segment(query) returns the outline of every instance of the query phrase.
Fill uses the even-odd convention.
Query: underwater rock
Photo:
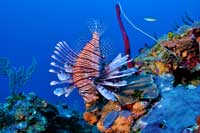
[[[169,73],[174,74],[175,78],[173,79],[175,80],[174,85],[192,83],[192,84],[197,86],[200,82],[199,81],[200,76],[199,75],[199,69],[197,69],[200,62],[200,38],[200,27],[190,27],[190,28],[179,34],[170,32],[172,34],[168,34],[168,38],[164,38],[163,40],[158,41],[156,45],[154,46],[149,50],[148,50],[144,53],[142,53],[137,57],[134,60],[136,67],[138,67],[140,71],[142,71],[146,73],[150,73],[158,75],[161,75],[165,73]],[[183,73],[187,71],[187,72],[188,73],[184,74]]]
[[[200,109],[199,111],[200,105],[200,96],[199,98],[200,92],[200,86],[196,89],[187,89],[183,86],[179,86],[171,90],[162,92],[162,97],[161,101],[157,104],[152,109],[146,116],[142,118],[142,121],[147,124],[142,131],[158,130],[164,132],[180,132],[184,130],[185,128],[190,126],[194,124],[195,122],[196,117],[200,114]],[[165,121],[165,128],[161,128],[157,126],[151,126],[149,125],[154,125],[160,121],[161,122]]]
[[[172,129],[166,129],[165,123],[162,121],[159,122],[157,122],[149,124],[142,130],[142,133],[166,133],[164,132],[168,133],[172,133],[176,131]]]
[[[183,132],[184,133],[190,132],[189,133],[191,132],[192,133],[199,133],[200,131],[200,116],[197,116],[196,119],[196,123],[193,125],[184,129]]]

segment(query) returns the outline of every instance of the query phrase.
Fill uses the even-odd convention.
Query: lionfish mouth
[[[126,68],[125,70],[123,66],[132,61],[132,59],[129,59],[128,55],[123,56],[120,54],[115,58],[106,66],[104,68],[102,72],[100,70],[102,57],[100,52],[99,41],[99,36],[98,32],[93,32],[93,36],[91,40],[87,42],[79,54],[75,53],[69,46],[66,42],[59,42],[55,47],[54,55],[50,56],[55,60],[50,64],[55,68],[48,71],[57,75],[58,81],[51,81],[50,85],[58,87],[54,90],[54,94],[58,96],[65,95],[65,97],[68,97],[72,91],[76,88],[78,88],[80,94],[83,98],[86,103],[94,103],[100,98],[100,94],[108,100],[117,101],[123,104],[133,102],[134,98],[128,98],[128,101],[126,96],[130,97],[135,90],[144,90],[143,93],[144,96],[150,98],[148,97],[155,98],[158,94],[156,87],[154,83],[151,75],[135,75],[138,69],[134,68]]]

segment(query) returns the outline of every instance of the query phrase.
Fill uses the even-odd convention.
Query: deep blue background
[[[67,98],[59,98],[53,95],[53,88],[49,86],[49,82],[56,78],[51,74],[47,72],[50,67],[51,58],[50,57],[54,49],[56,42],[65,40],[75,49],[80,49],[80,46],[84,46],[83,41],[81,44],[80,38],[90,38],[90,33],[87,27],[87,23],[88,19],[93,18],[102,20],[106,28],[105,33],[102,37],[102,40],[106,39],[113,48],[116,53],[113,56],[120,52],[124,52],[121,34],[116,19],[115,8],[116,0],[68,0],[0,0],[0,56],[9,58],[12,65],[18,67],[22,65],[27,66],[31,63],[33,57],[35,57],[37,61],[37,68],[33,75],[32,79],[25,84],[24,91],[27,92],[34,91],[40,96],[53,103],[55,103],[59,101],[66,102],[72,107],[78,109],[84,106],[77,92],[75,92]],[[128,17],[138,26],[147,32],[153,35],[155,32],[158,36],[164,34],[173,29],[173,25],[175,21],[182,25],[181,18],[186,12],[194,19],[199,19],[200,13],[199,15],[200,9],[199,10],[200,1],[198,0],[139,0],[121,0],[121,4]],[[138,49],[142,47],[144,43],[153,44],[153,42],[143,35],[134,30],[126,22],[125,24],[131,43],[132,57],[138,54]],[[8,78],[0,76],[0,101],[2,101],[9,95]],[[147,22],[142,19],[145,17],[149,17],[149,15],[158,19],[156,22]],[[107,58],[113,58],[112,56]]]

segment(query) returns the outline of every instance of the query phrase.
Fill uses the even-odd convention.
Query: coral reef
[[[118,3],[116,9],[117,18],[123,38],[125,50],[125,57],[121,53],[109,63],[104,62],[100,47],[100,37],[102,33],[101,29],[95,29],[99,27],[95,22],[92,31],[92,38],[85,45],[82,49],[79,54],[73,51],[65,41],[60,42],[56,44],[54,54],[50,57],[54,58],[50,65],[55,69],[50,69],[49,72],[56,74],[58,79],[49,84],[56,87],[53,93],[58,96],[65,95],[67,98],[76,87],[85,102],[86,111],[82,114],[70,109],[66,104],[53,105],[40,98],[34,93],[25,94],[20,92],[24,85],[31,77],[36,67],[36,62],[34,58],[27,70],[23,67],[15,68],[11,66],[8,58],[0,58],[0,75],[8,76],[9,80],[9,87],[12,95],[8,97],[6,103],[0,105],[0,132],[68,132],[78,133],[87,132],[123,133],[138,132],[146,133],[167,132],[200,132],[200,85],[200,49],[200,29],[199,22],[195,23],[187,14],[183,20],[186,25],[180,27],[176,25],[177,31],[169,33],[158,39],[151,36],[131,22]],[[130,59],[130,42],[121,18],[124,17],[127,22],[136,30],[157,42],[152,48],[148,48],[140,49],[141,54],[134,59]]]
[[[73,132],[90,132],[94,129],[93,128],[85,123],[84,123],[83,119],[79,113],[68,108],[67,105],[54,105],[50,104],[46,101],[40,98],[34,93],[30,93],[26,95],[21,93],[22,94],[20,94],[16,96],[11,96],[7,98],[7,103],[2,104],[0,108],[0,132],[68,132],[66,131]]]
[[[167,76],[158,76],[157,79],[157,84],[160,84],[159,88],[162,96],[161,100],[151,109],[149,113],[142,118],[140,119],[142,120],[137,122],[140,123],[140,127],[142,128],[142,132],[146,133],[153,132],[181,132],[186,128],[191,127],[195,123],[195,119],[199,124],[198,117],[200,113],[199,107],[200,109],[200,96],[199,98],[200,92],[200,87],[199,87],[195,89],[186,89],[186,87],[182,86],[173,87],[172,82],[170,84],[170,81],[174,80],[169,75]]]
[[[7,103],[1,104],[0,109],[0,131],[5,132],[66,132],[98,132],[97,128],[102,132],[108,132],[106,133],[117,132],[123,132],[125,133],[141,131],[145,133],[146,132],[177,132],[185,130],[193,129],[195,131],[199,131],[199,102],[200,88],[194,89],[185,89],[185,87],[181,86],[174,88],[172,83],[173,79],[173,75],[165,75],[156,77],[156,82],[160,91],[162,99],[158,102],[159,101],[143,101],[138,99],[138,101],[131,104],[122,105],[118,102],[109,101],[105,103],[105,104],[101,110],[97,109],[89,112],[85,112],[82,119],[82,115],[74,111],[69,109],[65,104],[54,105],[50,104],[46,101],[38,97],[34,93],[30,93],[26,95],[22,93],[18,95],[7,97]],[[89,125],[84,122],[84,118],[90,124],[94,126]],[[185,116],[180,118],[180,115]],[[187,128],[189,127],[195,127],[193,128]],[[194,124],[196,121],[196,125]]]
[[[99,46],[99,38],[100,34],[96,32],[93,33],[93,38],[85,46],[79,54],[84,57],[76,59],[73,52],[65,42],[59,42],[56,47],[55,55],[51,55],[55,62],[50,63],[57,69],[50,69],[50,72],[57,74],[59,81],[51,81],[51,85],[58,85],[65,83],[69,83],[69,87],[57,88],[53,93],[59,96],[65,94],[66,98],[70,94],[75,87],[77,87],[85,102],[86,111],[83,115],[83,119],[90,125],[97,127],[102,132],[110,133],[119,132],[125,132],[125,133],[142,131],[140,132],[179,132],[183,131],[189,126],[195,124],[194,120],[199,113],[199,91],[198,89],[191,90],[191,88],[196,88],[200,82],[200,71],[199,67],[200,61],[200,29],[198,26],[189,28],[184,26],[179,28],[177,32],[170,32],[163,37],[157,40],[133,24],[127,17],[121,9],[120,4],[116,6],[117,17],[124,41],[124,43],[126,54],[130,54],[130,44],[121,19],[121,13],[132,27],[157,42],[154,47],[141,50],[142,53],[131,63],[130,57],[119,54],[114,60],[109,63],[104,62],[105,66],[99,71],[100,66],[99,62],[94,63],[94,60],[90,60],[89,53],[90,55],[89,48],[93,50],[90,56],[95,55],[97,61],[101,59],[100,53],[98,49],[93,48],[93,46]],[[61,56],[63,53],[67,57],[70,55],[74,57],[71,62],[67,61],[60,66],[59,61],[65,59],[58,59],[57,56]],[[92,66],[96,68],[94,72],[89,70],[94,68]],[[183,114],[185,118],[178,117]],[[84,60],[86,55],[88,61]],[[190,105],[190,103],[195,103],[194,105]],[[64,50],[70,51],[65,53]],[[74,67],[74,61],[76,65]]]
[[[130,98],[129,95],[126,95],[126,99],[123,97],[123,102],[119,101],[117,102],[109,101],[106,103],[104,103],[102,109],[100,107],[96,113],[92,112],[92,118],[96,121],[92,124],[97,124],[97,128],[102,132],[135,132],[139,131],[146,132],[180,132],[189,126],[193,125],[195,117],[200,114],[198,109],[200,104],[199,103],[199,89],[192,90],[189,88],[196,88],[199,84],[200,75],[200,71],[199,66],[200,62],[199,39],[200,31],[198,27],[197,27],[186,30],[180,34],[169,32],[166,39],[158,41],[158,43],[150,49],[147,49],[137,57],[134,60],[135,67],[139,69],[138,73],[150,73],[155,75],[154,78],[158,87],[160,93],[151,99],[145,99],[142,91],[136,91],[136,89],[133,93],[129,87],[124,88],[123,92],[127,91],[126,93],[131,94],[134,99],[129,103]],[[196,126],[192,131],[198,131],[200,127]],[[178,118],[180,114],[184,115],[184,120],[182,117]],[[190,103],[195,103],[197,104],[190,105]],[[187,114],[184,110],[188,110]],[[174,124],[178,121],[178,125]],[[173,105],[170,104],[176,101]],[[185,86],[178,85],[180,84],[185,85]],[[130,77],[130,81],[132,80]]]
[[[120,103],[116,102],[109,101],[103,108],[101,117],[97,124],[98,129],[102,132],[108,132],[106,133],[117,132],[123,132],[127,133],[131,131],[131,126],[134,122],[135,121],[145,114],[147,109],[147,104],[149,103],[145,102],[139,101],[132,104],[121,106]]]
[[[141,71],[158,75],[161,75],[165,73],[172,73],[174,76],[174,86],[178,85],[179,84],[186,84],[191,83],[195,85],[198,85],[200,76],[200,70],[198,66],[199,66],[200,62],[200,52],[199,48],[200,48],[199,42],[200,34],[200,28],[198,27],[193,27],[195,28],[191,28],[180,34],[170,32],[168,33],[168,37],[164,39],[162,39],[154,46],[150,49],[145,52],[140,54],[139,56],[134,59],[134,61],[136,65],[140,70]]]

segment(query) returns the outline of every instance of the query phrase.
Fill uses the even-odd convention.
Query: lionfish
[[[100,46],[100,36],[102,33],[97,29],[92,30],[92,40],[88,41],[79,53],[74,52],[65,41],[60,42],[56,44],[54,53],[51,57],[55,60],[50,64],[55,68],[48,71],[56,74],[58,78],[58,81],[51,81],[50,85],[58,87],[54,90],[54,94],[58,96],[65,95],[66,98],[76,87],[79,91],[79,93],[83,98],[86,103],[94,103],[102,96],[106,98],[107,100],[118,101],[123,104],[133,102],[134,98],[132,96],[135,90],[144,90],[143,96],[150,97],[154,97],[157,95],[156,86],[153,82],[152,75],[137,75],[137,69],[133,67],[131,68],[126,68],[127,64],[133,60],[127,55],[118,54],[111,62],[106,65],[103,65],[103,57]]]

